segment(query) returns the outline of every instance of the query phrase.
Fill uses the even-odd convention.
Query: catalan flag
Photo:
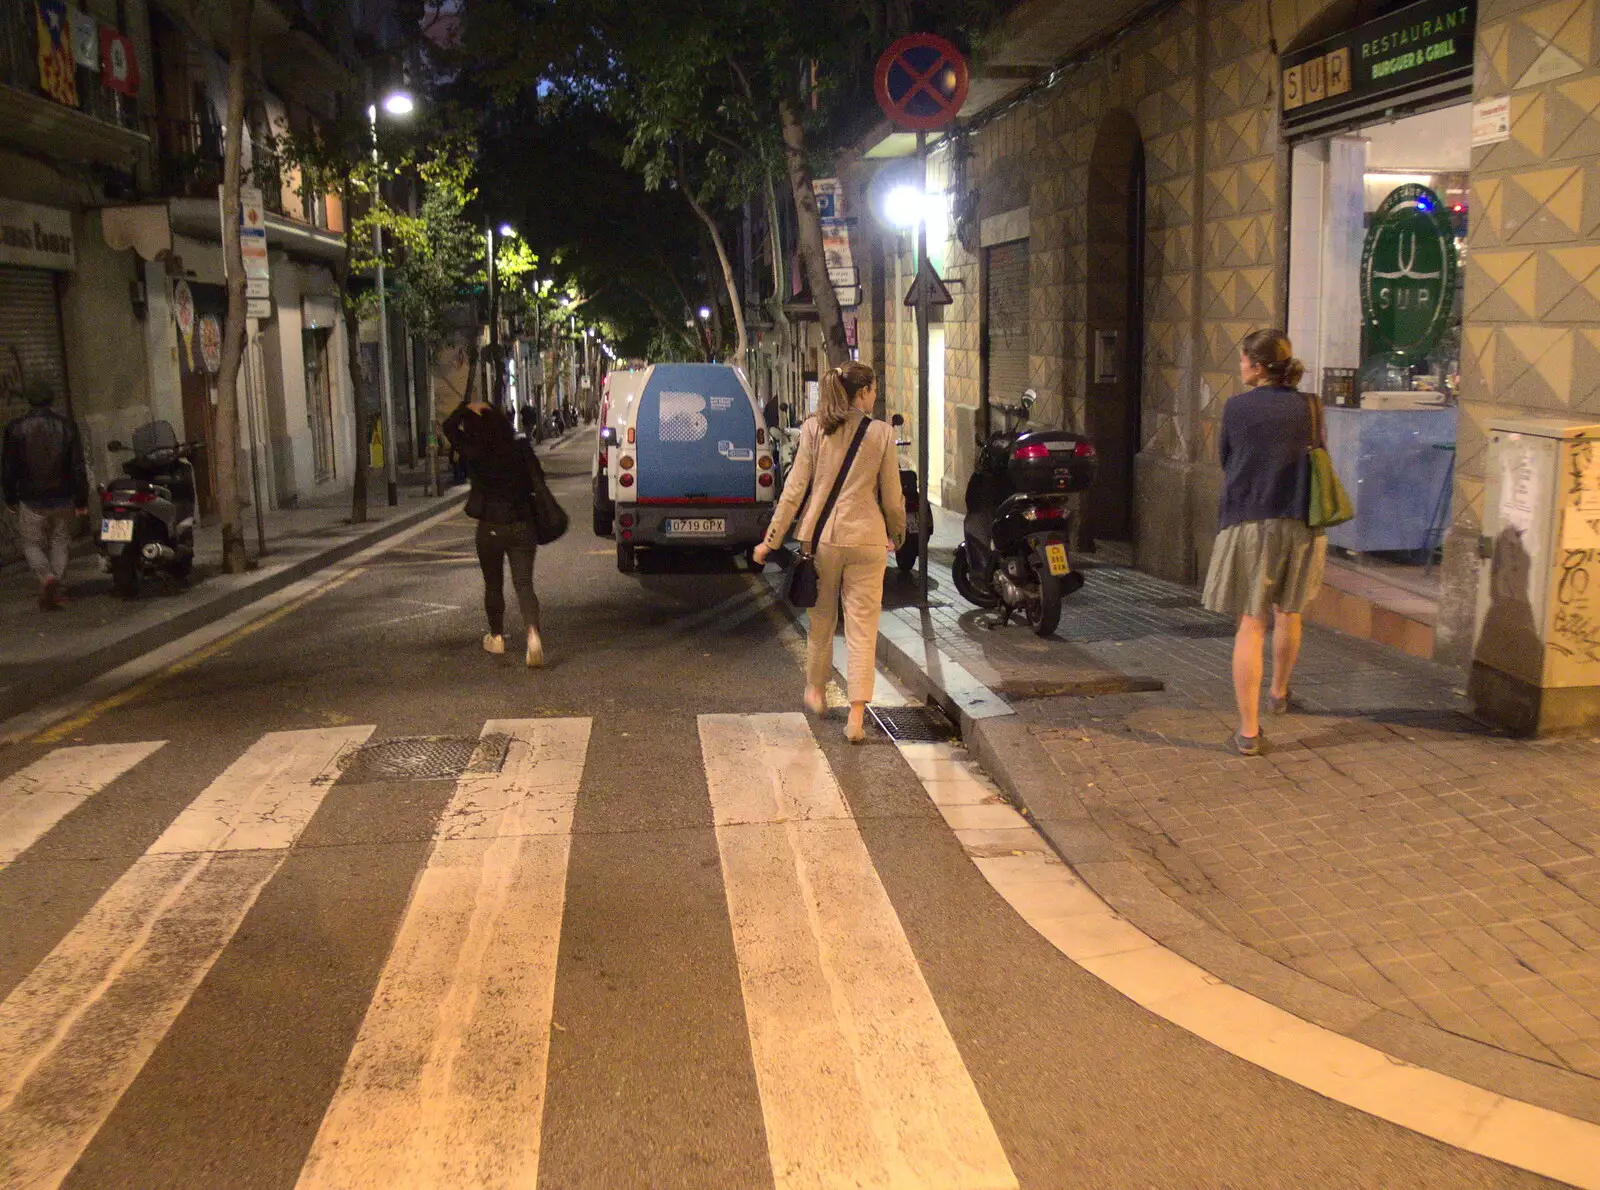
[[[40,86],[44,93],[62,104],[77,106],[76,66],[73,55],[67,8],[57,0],[36,0],[36,9]]]

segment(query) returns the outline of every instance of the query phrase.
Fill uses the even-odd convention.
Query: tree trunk
[[[218,382],[218,405],[215,421],[216,457],[213,461],[221,523],[224,573],[237,574],[245,571],[248,561],[241,524],[238,485],[238,381],[246,340],[246,280],[242,259],[240,229],[240,201],[242,141],[247,94],[253,0],[232,0],[229,57],[228,105],[226,114],[222,238],[227,277],[228,303]]]
[[[692,194],[684,180],[680,180],[680,189],[696,214],[705,225],[720,265],[734,318],[736,337],[735,362],[741,368],[747,367],[748,340],[740,293],[732,263],[719,227],[716,221],[706,209]],[[713,311],[719,321],[718,303],[713,305]]]
[[[847,362],[850,356],[845,336],[842,312],[828,274],[820,217],[812,184],[813,178],[806,157],[806,138],[801,116],[792,99],[784,95],[778,102],[787,168],[797,214],[799,252],[821,325],[828,362],[832,367]]]

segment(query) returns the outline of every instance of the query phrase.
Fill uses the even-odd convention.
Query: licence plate
[[[104,518],[101,525],[101,540],[109,542],[129,542],[133,541],[134,523],[132,519],[122,519]]]
[[[666,534],[670,536],[716,536],[726,534],[726,522],[724,518],[677,518],[665,520],[664,527]]]
[[[1046,559],[1050,573],[1054,576],[1062,576],[1068,574],[1070,569],[1065,544],[1046,544]]]

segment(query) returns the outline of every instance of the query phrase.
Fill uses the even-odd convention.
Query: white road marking
[[[778,1190],[818,1187],[1015,1187],[1017,1183],[988,1115],[941,1015],[825,757],[801,714],[701,715],[699,725],[772,1169]]]
[[[96,904],[52,952],[0,1004],[0,1186],[55,1187],[65,1177],[184,1007],[308,822],[331,783],[331,766],[340,752],[365,740],[374,728],[363,726],[266,734],[215,780]]]
[[[165,741],[58,748],[0,782],[0,871],[73,810],[163,746]]]
[[[1404,1061],[1303,1019],[1236,988],[1154,940],[1118,914],[1057,857],[1042,836],[1005,801],[958,744],[901,744],[899,749],[982,874],[1020,916],[1068,958],[1144,1008],[1224,1050],[1328,1098],[1467,1151],[1592,1190],[1600,1190],[1600,1126],[1510,1098]]]
[[[483,731],[512,737],[502,772],[463,777],[447,809],[362,1027],[298,1183],[303,1188],[532,1187],[536,1184],[551,1021],[573,814],[588,744],[590,719],[491,720]]]

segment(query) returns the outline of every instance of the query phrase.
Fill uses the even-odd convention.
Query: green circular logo
[[[1453,228],[1439,196],[1427,186],[1408,184],[1392,190],[1374,214],[1366,236],[1361,266],[1363,314],[1371,353],[1386,355],[1397,364],[1416,363],[1425,357],[1447,327],[1455,290],[1458,262]]]

